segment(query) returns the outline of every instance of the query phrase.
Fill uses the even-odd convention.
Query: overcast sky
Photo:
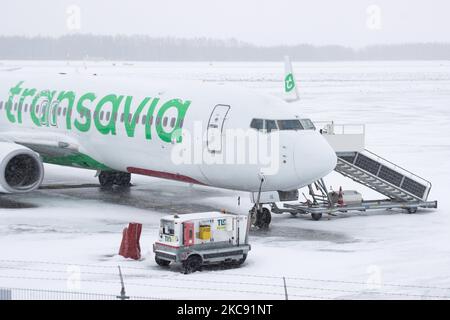
[[[224,39],[233,38],[262,45],[310,43],[311,44],[337,44],[355,47],[378,43],[429,42],[450,42],[450,0],[380,0],[376,1],[360,0],[128,0],[38,0],[2,1],[0,28],[0,35],[45,35],[56,36],[75,32],[99,34],[143,34],[158,37],[170,36],[179,37],[207,37]]]

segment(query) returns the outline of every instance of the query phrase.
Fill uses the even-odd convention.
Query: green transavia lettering
[[[104,135],[117,135],[117,125],[123,125],[127,136],[134,137],[137,123],[139,119],[145,118],[145,139],[152,140],[152,127],[153,125],[159,138],[163,141],[168,143],[172,142],[172,136],[176,136],[176,142],[181,142],[182,135],[179,133],[191,101],[178,99],[173,99],[163,102],[158,98],[146,97],[139,102],[132,96],[117,95],[113,93],[103,96],[98,96],[93,92],[86,92],[78,96],[74,91],[65,91],[45,90],[39,91],[35,88],[23,88],[25,81],[21,81],[9,90],[9,95],[5,107],[6,117],[9,122],[22,124],[24,116],[24,106],[28,104],[31,108],[27,111],[33,124],[39,127],[44,126],[59,126],[64,125],[67,130],[77,130],[81,132],[88,132],[94,127],[100,133]],[[165,113],[174,108],[176,112],[176,118],[164,123]],[[102,115],[107,113],[109,115],[104,120]],[[18,102],[18,108],[14,107]]]

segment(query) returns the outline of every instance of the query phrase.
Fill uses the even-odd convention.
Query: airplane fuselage
[[[146,175],[235,190],[252,191],[293,190],[304,186],[324,176],[334,169],[336,158],[332,149],[316,130],[255,130],[249,127],[254,119],[301,119],[300,110],[279,99],[239,88],[195,82],[160,81],[94,76],[70,75],[29,75],[17,73],[0,75],[0,136],[4,140],[22,144],[38,152],[44,162],[104,171],[119,171]],[[261,158],[251,161],[255,135],[257,140],[267,144],[274,141],[266,154],[270,154],[272,163],[262,163]],[[46,152],[45,146],[50,140],[61,150]],[[242,139],[250,141],[239,150],[239,144]],[[270,139],[275,133],[278,139]],[[265,180],[261,186],[261,175]]]

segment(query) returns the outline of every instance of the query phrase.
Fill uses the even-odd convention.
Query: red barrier
[[[130,258],[138,261],[141,257],[140,238],[142,230],[142,224],[138,223],[129,223],[129,226],[123,230],[123,236],[121,244],[119,251],[119,255],[120,255],[126,258]]]

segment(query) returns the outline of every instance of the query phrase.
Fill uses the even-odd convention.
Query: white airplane
[[[252,192],[256,197],[254,211],[257,226],[265,227],[270,223],[270,211],[263,207],[261,200],[265,193],[287,199],[299,189],[325,176],[335,168],[337,155],[297,106],[287,103],[280,98],[226,85],[217,85],[201,82],[155,81],[105,76],[56,74],[30,75],[22,71],[0,72],[0,193],[24,193],[33,191],[41,185],[44,174],[43,163],[48,163],[97,170],[101,186],[130,185],[130,174],[138,174],[221,188]],[[232,163],[215,161],[226,154],[232,139],[227,139],[227,132],[250,132],[263,142],[276,135],[277,139],[270,152],[277,165],[267,174],[261,161]],[[285,77],[285,90],[292,100],[292,93],[298,98],[295,82],[289,62]],[[173,159],[175,155],[190,153],[191,146],[200,151],[203,161],[185,162]],[[191,134],[199,127],[205,128],[203,138]],[[251,156],[251,148],[245,147],[246,156]]]

